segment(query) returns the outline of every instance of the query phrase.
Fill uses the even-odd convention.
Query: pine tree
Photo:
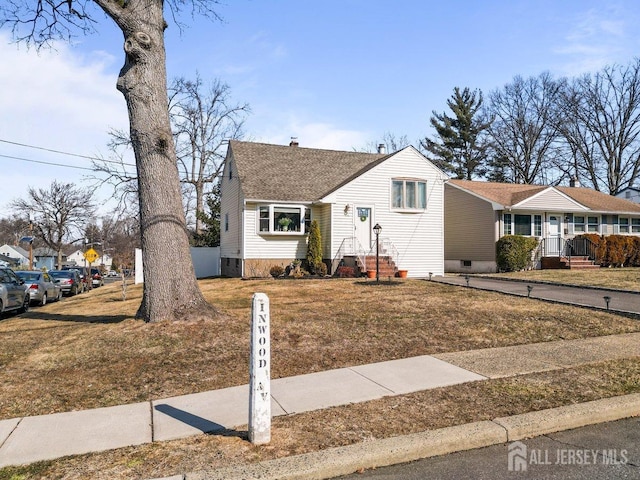
[[[453,113],[453,117],[444,113],[440,114],[434,111],[429,123],[436,131],[436,139],[425,138],[421,143],[421,147],[433,155],[430,159],[445,172],[455,175],[457,178],[470,180],[474,177],[483,177],[487,171],[487,161],[489,144],[485,137],[484,133],[489,127],[492,121],[483,119],[481,109],[483,101],[482,91],[478,90],[470,91],[468,87],[461,90],[455,86],[454,93],[446,103]]]

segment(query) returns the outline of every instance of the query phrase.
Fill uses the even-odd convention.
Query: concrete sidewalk
[[[640,332],[620,335],[449,353],[432,356],[423,356],[340,369],[280,379],[272,381],[272,411],[274,416],[310,411],[434,388],[491,378],[558,369],[610,359],[640,356]],[[0,421],[0,467],[23,464],[67,456],[174,439],[245,426],[248,420],[248,385],[135,404],[6,420]]]
[[[525,280],[469,275],[468,280],[469,288],[500,292],[511,295],[566,304],[603,310],[634,317],[640,316],[640,293],[602,288],[571,286]],[[461,275],[439,277],[433,277],[432,281],[463,287],[467,287],[467,276]],[[608,306],[605,298],[608,297]]]

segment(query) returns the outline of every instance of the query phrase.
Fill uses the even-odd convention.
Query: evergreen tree
[[[487,171],[487,161],[489,145],[484,134],[491,124],[490,120],[483,119],[481,111],[483,100],[482,92],[478,90],[471,91],[467,88],[461,89],[454,87],[454,93],[446,103],[453,113],[453,117],[444,113],[440,114],[434,111],[430,121],[431,126],[435,129],[436,135],[434,139],[425,138],[421,143],[422,148],[432,154],[431,160],[440,168],[447,173],[454,174],[457,178],[470,180],[474,177],[483,177]]]
[[[312,273],[321,274],[326,273],[326,267],[324,268],[324,264],[322,261],[322,244],[320,228],[316,219],[311,222],[308,239],[307,252],[306,258],[308,266]]]
[[[203,227],[201,233],[193,232],[192,235],[191,244],[194,246],[205,247],[203,246],[214,247],[220,245],[220,220],[221,216],[220,209],[220,189],[219,184],[216,184],[211,193],[208,194],[205,200],[209,214],[200,210],[196,214],[201,222]]]

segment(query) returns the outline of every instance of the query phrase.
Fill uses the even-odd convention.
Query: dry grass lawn
[[[272,309],[272,376],[276,378],[418,355],[640,331],[639,322],[603,313],[563,306],[547,309],[542,302],[416,280],[379,285],[354,280],[253,281],[215,279],[202,281],[201,286],[206,298],[228,314],[228,319],[194,323],[145,324],[133,319],[141,294],[140,287],[129,287],[127,302],[123,302],[119,287],[108,286],[40,308],[35,308],[25,315],[0,321],[0,333],[3,347],[0,353],[0,419],[145,401],[248,383],[248,360],[250,303],[253,292],[261,291],[270,296]]]
[[[426,354],[640,331],[640,322],[605,313],[558,305],[549,310],[544,302],[416,280],[377,285],[358,280],[255,280],[216,279],[200,281],[205,297],[228,314],[226,320],[148,325],[132,319],[141,298],[141,287],[129,287],[127,301],[122,301],[120,286],[111,285],[0,321],[0,419],[143,401],[248,383],[249,313],[252,293],[263,292],[270,296],[272,312],[272,376],[276,378],[347,366]],[[255,448],[246,441],[244,430],[103,452],[22,467],[0,469],[0,480],[100,478],[109,479],[144,479],[295,454],[335,446],[567,404],[640,391],[640,359],[636,358],[538,374],[472,383],[274,419],[272,444]]]
[[[581,271],[573,270],[537,270],[499,274],[500,276],[517,278],[529,280],[545,281],[570,285],[591,286],[619,289],[633,291],[640,291],[640,268],[600,268],[602,269],[586,270]]]

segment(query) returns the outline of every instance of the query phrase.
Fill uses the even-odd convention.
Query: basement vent
[[[461,260],[461,266],[464,268],[471,268],[472,266],[472,261],[470,260]]]

